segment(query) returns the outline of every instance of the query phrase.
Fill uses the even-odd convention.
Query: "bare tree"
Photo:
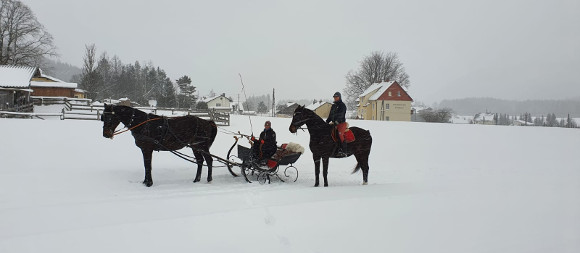
[[[419,116],[426,122],[428,122],[449,123],[452,116],[453,112],[451,109],[447,108],[443,108],[435,110],[434,110],[430,108],[429,109],[423,110],[419,112]]]
[[[347,85],[344,91],[347,96],[347,100],[351,105],[356,100],[361,93],[365,91],[368,87],[374,83],[378,83],[386,81],[396,81],[403,87],[408,88],[410,84],[409,76],[405,71],[403,64],[399,59],[397,54],[393,52],[386,53],[378,51],[376,51],[363,58],[357,71],[350,71],[346,76]]]
[[[5,65],[9,64],[14,65],[21,65],[37,67],[43,62],[44,57],[56,55],[56,48],[53,43],[53,38],[51,34],[46,31],[43,25],[39,23],[31,9],[20,1],[14,0],[0,0],[0,64]]]
[[[87,91],[88,98],[97,99],[100,89],[99,85],[100,81],[99,74],[96,70],[96,46],[93,44],[89,45],[85,45],[85,54],[83,58],[83,66],[80,86]]]

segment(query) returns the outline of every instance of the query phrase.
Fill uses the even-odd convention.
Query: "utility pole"
[[[276,116],[275,111],[276,113],[275,108],[276,110],[275,105],[275,90],[273,87],[272,102],[272,117],[275,117]]]

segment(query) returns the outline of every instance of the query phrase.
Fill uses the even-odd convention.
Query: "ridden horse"
[[[315,187],[319,186],[320,162],[322,158],[323,166],[324,187],[328,186],[327,176],[328,170],[329,158],[342,158],[335,156],[335,153],[338,143],[334,141],[332,134],[334,127],[326,122],[313,111],[301,106],[295,109],[289,131],[296,134],[297,129],[306,123],[310,138],[310,142],[309,146],[312,152],[315,165]],[[356,173],[361,168],[363,172],[363,185],[368,184],[368,173],[369,169],[368,158],[371,150],[372,142],[372,138],[369,131],[356,127],[349,127],[355,136],[355,141],[347,144],[347,156],[354,155],[357,161],[357,165],[352,173]]]
[[[140,148],[143,155],[145,171],[145,178],[143,182],[149,188],[153,183],[151,172],[152,153],[154,150],[159,151],[173,151],[178,150],[187,146],[192,149],[198,166],[196,176],[193,182],[199,182],[201,175],[204,158],[208,168],[208,182],[212,182],[212,158],[209,150],[217,134],[217,127],[213,121],[209,121],[193,116],[186,116],[169,118],[147,113],[127,106],[105,104],[101,120],[104,122],[103,129],[103,136],[112,139],[114,135],[122,132],[115,132],[116,127],[122,122],[128,129],[124,131],[130,130],[135,140],[136,146]]]

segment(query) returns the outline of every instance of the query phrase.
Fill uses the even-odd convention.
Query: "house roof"
[[[205,97],[199,100],[203,102],[209,103],[209,102],[219,98],[222,97],[229,102],[233,102],[228,99],[230,98],[228,98],[223,95],[216,95],[218,96],[209,97]]]
[[[391,86],[389,85],[383,85],[378,89],[379,90],[375,93],[368,99],[369,101],[378,100],[378,98]]]
[[[300,105],[296,103],[291,103],[290,106],[288,106],[282,109],[277,112],[279,114],[290,114],[294,113],[295,109]]]
[[[42,69],[39,69],[40,75],[40,77],[42,77],[50,80],[56,82],[61,82],[66,83],[66,82],[51,76],[45,74],[43,70],[42,72]]]
[[[475,115],[478,117],[474,117],[474,121],[483,121],[485,118],[485,121],[493,121],[494,119],[495,114],[487,113],[480,113],[479,115]]]
[[[379,91],[369,98],[369,101],[374,100],[383,100],[404,101],[414,101],[404,89],[403,87],[399,85],[396,81],[392,81],[394,82],[386,82],[382,84],[384,84]],[[384,87],[387,87],[386,90]]]
[[[376,83],[372,84],[364,91],[363,92],[359,97],[363,97],[382,87],[383,86],[382,84],[384,83]]]
[[[206,102],[207,103],[216,99],[220,97],[222,97],[222,95],[216,95],[218,96],[209,97],[205,97],[202,99],[201,100],[202,102]]]
[[[68,88],[75,89],[79,86],[78,85],[77,83],[70,83],[61,81],[59,82],[57,81],[53,82],[35,81],[31,81],[30,84],[31,87],[43,87],[62,88]]]
[[[311,104],[305,107],[308,109],[311,110],[313,110],[313,111],[326,104],[331,104],[328,102],[318,102],[316,103]]]
[[[28,88],[30,85],[30,81],[38,69],[34,67],[19,66],[7,65],[0,65],[0,87],[9,87]]]

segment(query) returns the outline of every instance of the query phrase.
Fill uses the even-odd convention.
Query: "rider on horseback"
[[[335,125],[338,131],[341,143],[337,152],[337,156],[342,157],[347,156],[346,144],[346,140],[344,138],[344,133],[347,129],[346,116],[345,117],[347,108],[341,98],[341,92],[336,92],[333,97],[334,98],[334,102],[331,108],[329,116],[325,123],[327,123]]]

